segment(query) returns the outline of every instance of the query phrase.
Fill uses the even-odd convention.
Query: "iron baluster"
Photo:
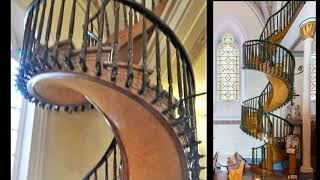
[[[113,165],[113,180],[117,180],[117,163],[116,152],[116,148],[114,148],[114,152]]]
[[[134,10],[133,14],[134,12],[134,23],[136,24],[138,21],[138,19],[136,11]],[[131,0],[134,2],[135,2],[135,0]]]
[[[188,90],[188,86],[186,77],[187,75],[187,71],[186,73],[187,69],[186,71],[187,67],[185,61],[183,61],[183,83],[184,91],[183,95],[184,93],[184,98],[185,98],[189,95]],[[188,98],[184,103],[185,107],[184,106],[185,113],[185,117],[190,117],[189,100]]]
[[[67,50],[64,58],[65,64],[70,70],[73,70],[74,68],[71,58],[72,54],[72,41],[74,26],[75,19],[76,3],[77,0],[73,0],[72,8],[71,12],[70,21],[69,29],[68,38]]]
[[[93,22],[96,20],[94,19],[89,23],[90,25],[90,31],[93,35],[94,33]],[[89,47],[94,45],[94,39],[93,38],[89,36]]]
[[[105,157],[105,180],[108,180],[108,157]]]
[[[36,28],[38,20],[38,16],[39,10],[40,1],[38,0],[37,5],[38,8],[36,8],[36,13],[34,18],[34,22],[33,22],[30,35],[31,35],[29,40],[30,42],[29,46],[26,53],[27,53],[27,58],[29,61],[30,64],[31,60],[29,59],[30,57],[30,52],[31,54],[34,46],[35,35],[36,29]]]
[[[29,35],[28,31],[30,30],[29,26],[31,26],[31,22],[30,24],[31,18],[30,20],[31,16],[31,13],[29,13],[27,17],[27,20],[25,24],[25,30],[23,38],[22,50],[21,57],[19,63],[22,64],[24,63],[24,59],[26,52],[25,54],[26,48],[26,46],[28,42],[28,40],[27,40]]]
[[[21,62],[23,64],[24,64],[26,59],[27,53],[28,48],[31,34],[31,28],[33,16],[33,9],[35,8],[32,8],[29,13],[27,18],[25,34],[26,34],[25,36],[24,47],[22,51]]]
[[[55,0],[51,0],[51,3],[49,15],[48,19],[46,32],[45,37],[44,52],[42,58],[44,63],[43,64],[43,69],[44,69],[46,65],[50,70],[52,68],[50,64],[50,62],[48,62],[48,45],[50,37],[51,27],[52,23],[52,19],[54,7]]]
[[[143,29],[142,44],[143,52],[142,73],[142,83],[141,88],[139,93],[142,94],[144,93],[147,85],[147,71],[146,67],[147,55],[147,36],[146,23],[146,19],[144,14],[142,21],[143,21]],[[145,8],[145,5],[146,7],[145,0],[143,0],[143,4]]]
[[[191,98],[189,102],[190,104],[190,115],[192,119],[190,122],[191,128],[195,130],[195,134],[197,134],[196,123],[195,106],[195,97]],[[191,84],[190,75],[188,75],[187,78],[189,92],[190,95],[195,94],[196,94],[195,90]],[[197,137],[195,136],[191,138],[193,138],[193,139]],[[190,73],[189,71],[188,73]],[[197,149],[196,151],[198,151]]]
[[[283,121],[280,121],[280,137],[283,137]]]
[[[108,19],[107,11],[104,11],[105,16],[105,20],[106,24],[105,23],[106,27],[106,37],[109,38],[110,36],[109,24]]]
[[[121,175],[122,163],[122,159],[120,159],[119,169],[118,174],[119,174],[119,178],[123,177]]]
[[[126,6],[124,5],[122,5],[123,9],[124,20],[124,24],[127,29],[128,25],[128,20],[127,18],[128,14],[127,16]],[[130,9],[131,9],[131,8],[130,7]],[[129,16],[130,16],[130,15],[129,14]]]
[[[132,69],[133,53],[133,40],[132,29],[133,27],[132,23],[133,14],[132,9],[130,6],[129,13],[129,25],[128,44],[128,57],[127,72],[127,76],[126,87],[130,87],[132,84],[134,76]]]
[[[100,19],[98,29],[98,45],[97,49],[96,62],[95,66],[96,70],[96,76],[100,76],[101,74],[101,67],[102,51],[102,45],[103,33],[104,21],[104,17],[105,5],[102,5],[103,7],[101,11],[100,12]]]
[[[86,60],[87,41],[87,37],[88,27],[89,20],[90,8],[91,0],[88,0],[87,3],[87,5],[85,17],[85,21],[83,27],[83,36],[82,45],[79,58],[80,59],[79,61],[80,67],[83,72],[85,72],[87,71]]]
[[[171,63],[170,50],[170,39],[168,38],[166,39],[167,51],[167,66],[168,76],[168,80],[169,88],[168,86],[169,91],[168,100],[168,107],[169,109],[172,105],[173,92],[172,81]],[[173,113],[173,109],[172,109],[170,110],[169,111],[169,115],[171,116],[175,115]]]
[[[156,96],[152,103],[156,103],[158,101],[162,98],[162,93],[161,76],[161,72],[160,55],[160,48],[159,35],[159,31],[158,26],[159,25],[155,24],[156,43],[156,77],[157,81],[156,88]]]
[[[36,14],[34,20],[31,31],[30,35],[31,35],[29,40],[30,42],[29,46],[26,52],[26,60],[28,60],[28,65],[26,65],[30,67],[30,69],[28,68],[27,70],[31,70],[33,74],[35,72],[33,66],[33,62],[31,57],[30,59],[30,55],[33,54],[37,53],[34,50],[34,44],[36,28],[38,20],[38,16],[39,10],[40,1],[38,1],[37,4]]]
[[[155,8],[155,0],[152,0],[152,12]]]
[[[58,46],[60,38],[62,26],[63,20],[63,16],[64,10],[65,0],[62,0],[60,11],[59,18],[58,22],[56,35],[56,39],[53,51],[53,55],[51,57],[54,64],[60,69],[62,68],[58,60]]]
[[[255,159],[254,156],[255,158],[254,152],[254,148],[252,148],[252,162],[254,165]]]
[[[115,19],[115,27],[114,38],[114,42],[112,54],[112,65],[111,80],[114,81],[116,80],[117,73],[118,69],[117,60],[118,53],[118,49],[119,31],[119,3],[116,1],[114,1]]]
[[[184,113],[184,111],[183,102],[181,101],[182,99],[182,87],[181,72],[180,60],[179,56],[180,57],[179,51],[177,48],[176,53],[177,69],[177,77],[178,75],[177,79],[178,85],[179,101],[178,113],[181,117]]]

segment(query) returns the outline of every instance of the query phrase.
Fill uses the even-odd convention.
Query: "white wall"
[[[296,104],[294,105],[300,105],[303,109],[303,73],[296,75],[294,81],[295,93],[299,95],[299,96],[296,97],[293,102]],[[295,59],[295,73],[299,73],[298,68],[300,65],[303,65],[303,57],[299,56],[296,56]],[[311,104],[311,114],[312,116],[316,115],[316,101],[312,101]],[[280,112],[280,116],[282,117],[286,117],[287,113],[287,106],[290,104],[287,104],[287,105],[282,108],[281,108]]]
[[[238,43],[240,51],[240,65],[242,62],[242,45],[245,40],[258,39],[263,27],[258,18],[251,9],[246,2],[217,2],[215,1],[213,5],[214,20],[213,25],[213,39],[214,37],[213,51],[214,63],[213,61],[214,79],[214,90],[213,121],[222,120],[227,120],[225,121],[233,120],[240,121],[241,113],[241,102],[255,96],[259,95],[267,83],[267,79],[263,73],[256,71],[240,69],[240,102],[217,102],[216,91],[217,86],[216,79],[216,61],[215,59],[218,40],[223,36],[225,32],[231,32]],[[218,151],[221,156],[227,156],[237,152],[247,158],[251,158],[251,148],[259,146],[264,142],[255,139],[247,135],[240,129],[239,124],[214,124],[213,131],[214,140],[213,145],[214,153]]]
[[[225,32],[231,32],[236,40],[238,41],[238,45],[240,50],[240,63],[242,63],[242,43],[247,40],[254,39],[258,39],[263,27],[258,18],[250,8],[247,3],[243,2],[214,2],[213,13],[214,18],[213,21],[213,36],[214,40],[213,49],[214,64],[213,62],[214,79],[216,79],[216,61],[215,59],[216,55],[217,43],[223,36]],[[259,95],[262,90],[267,84],[267,80],[261,72],[240,69],[240,102],[218,102],[216,95],[217,82],[214,80],[214,95],[213,114],[214,120],[240,120],[241,114],[241,102],[247,99],[254,97],[255,95]]]
[[[43,180],[70,179],[70,180],[77,179],[82,179],[85,174],[95,166],[107,149],[113,137],[111,130],[107,125],[107,124],[100,114],[95,110],[90,110],[92,111],[74,113],[58,112],[50,112],[47,123],[45,155],[43,171]]]
[[[224,156],[229,156],[234,154],[234,152],[238,152],[245,158],[251,158],[252,150],[251,148],[260,146],[264,143],[263,142],[252,137],[246,134],[240,129],[239,124],[234,124],[230,125],[214,125],[213,131],[214,133],[214,153],[219,151],[219,155]]]

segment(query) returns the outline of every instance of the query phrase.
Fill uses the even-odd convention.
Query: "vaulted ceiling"
[[[261,20],[265,23],[269,17],[281,8],[287,1],[247,1],[247,3],[251,5],[253,9],[253,11],[255,11]]]

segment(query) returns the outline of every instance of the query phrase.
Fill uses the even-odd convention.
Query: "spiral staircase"
[[[293,100],[296,95],[294,91],[294,79],[295,59],[291,52],[286,48],[280,45],[281,41],[285,36],[304,5],[305,1],[288,1],[283,7],[268,19],[259,39],[257,40],[250,40],[243,43],[243,68],[258,71],[264,73],[268,79],[268,83],[259,96],[257,96],[242,102],[241,119],[240,129],[249,135],[255,138],[265,142],[261,147],[252,147],[252,162],[249,166],[253,169],[267,173],[272,173],[273,167],[276,163],[288,161],[288,156],[285,151],[286,136],[292,134],[293,130],[293,125],[284,118],[277,115],[273,112]]]
[[[172,30],[159,18],[168,0],[153,1],[115,0],[87,0],[85,9],[79,8],[77,0],[68,1],[42,0],[34,0],[30,7],[26,19],[22,50],[16,83],[18,89],[25,98],[38,106],[49,110],[75,112],[85,111],[95,108],[104,116],[114,135],[113,140],[106,152],[94,167],[84,175],[83,180],[96,179],[119,179],[142,180],[147,179],[198,180],[200,171],[205,168],[200,166],[199,161],[203,156],[198,152],[198,146],[201,142],[197,138],[195,108],[195,82],[192,67],[187,53],[179,40]],[[160,37],[165,40],[165,58],[161,60],[160,47]],[[155,59],[148,58],[148,51],[151,47],[155,49]],[[98,11],[92,12],[92,3],[98,6]],[[61,32],[67,32],[67,39],[61,39]],[[152,84],[150,78],[153,74],[156,78],[156,83]],[[161,86],[164,81],[168,81],[168,87]],[[80,16],[81,12],[83,17],[83,23],[79,23]],[[153,37],[156,43],[147,43]],[[174,91],[179,93],[177,97],[172,96]],[[149,64],[155,64],[155,68],[150,68]],[[173,84],[173,78],[178,82]],[[164,76],[168,80],[161,80]],[[55,32],[55,37],[50,36]],[[82,41],[77,40],[80,36]],[[167,71],[162,70],[165,66]],[[80,28],[82,33],[78,34]],[[175,69],[176,73],[171,72]]]

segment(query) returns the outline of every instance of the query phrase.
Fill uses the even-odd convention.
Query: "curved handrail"
[[[253,149],[259,149],[267,145],[267,143],[265,143],[263,145],[256,147],[251,148]]]
[[[89,18],[89,21],[91,21],[98,17],[98,16],[100,12],[103,8],[102,6],[104,5],[102,5],[97,11],[96,13]],[[162,3],[160,2],[164,0],[160,0],[159,4],[160,3]],[[105,1],[102,2],[105,3]],[[107,0],[109,1],[111,0]],[[151,0],[153,1],[155,0]]]
[[[261,43],[265,43],[269,44],[274,45],[281,48],[282,49],[283,49],[294,58],[294,57],[290,50],[289,50],[285,47],[282,45],[278,43],[266,40],[254,39],[246,41],[245,40],[244,44],[252,42],[256,42],[257,44]]]

